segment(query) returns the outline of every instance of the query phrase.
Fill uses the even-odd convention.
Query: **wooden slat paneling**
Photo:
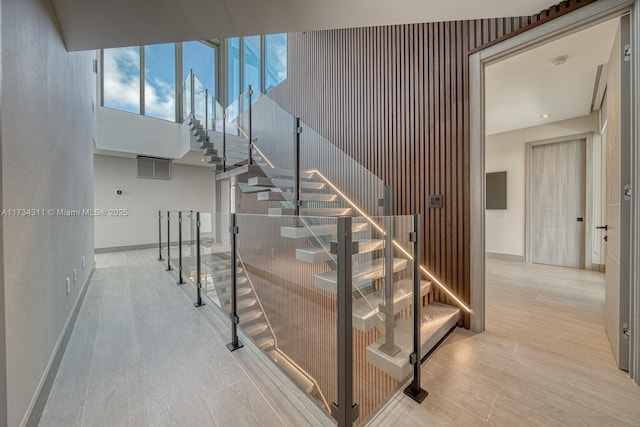
[[[468,56],[470,52],[548,21],[595,0],[570,0],[532,17],[520,17],[323,31],[288,34],[288,79],[269,93],[275,100],[376,175],[394,188],[394,214],[422,213],[423,263],[467,303],[470,299],[469,230],[470,215],[469,152]],[[444,194],[444,209],[428,209],[428,194]],[[435,300],[451,303],[443,293],[436,291]],[[468,315],[463,323],[469,327]]]

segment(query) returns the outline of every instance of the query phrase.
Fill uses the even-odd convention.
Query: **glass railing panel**
[[[413,351],[413,300],[414,292],[413,243],[409,240],[413,227],[413,216],[395,216],[391,217],[363,217],[353,218],[353,240],[359,242],[359,253],[353,256],[353,284],[354,294],[353,307],[354,359],[354,400],[360,404],[360,417],[356,424],[363,425],[379,410],[412,375],[412,367],[409,356]]]
[[[182,222],[181,226],[182,232],[182,267],[183,269],[182,273],[184,281],[190,280],[195,284],[196,268],[195,235],[194,224],[194,213],[190,211],[182,211]]]
[[[171,265],[177,276],[177,274],[179,267],[179,214],[177,211],[171,211],[170,214],[170,235],[169,233],[170,239],[169,243],[170,249],[170,259]]]
[[[328,242],[336,237],[336,219],[325,217],[305,217],[297,218],[238,214],[235,219],[238,228],[237,243],[237,254],[239,263],[238,300],[238,314],[240,321],[240,330],[322,409],[329,414],[329,405],[336,397],[336,314],[335,261],[328,251]]]
[[[411,378],[413,365],[408,362],[413,351],[413,300],[414,291],[413,244],[410,240],[413,224],[413,216],[396,216],[392,217],[362,217],[353,219],[354,231],[353,240],[359,242],[359,253],[353,257],[353,283],[354,291],[353,310],[354,356],[354,400],[360,404],[360,417],[357,421],[358,426],[364,424]]]
[[[379,212],[378,200],[383,197],[384,189],[383,181],[359,163],[347,155],[335,145],[303,122],[302,127],[300,154],[301,152],[301,170],[312,171],[321,180],[326,182],[328,186],[338,190],[342,193],[341,199],[350,207],[354,209],[354,215],[361,215],[358,209],[370,215]]]
[[[229,313],[228,306],[228,301],[230,297],[231,279],[232,275],[230,249],[228,235],[229,214],[222,214],[200,213],[200,239],[201,261],[201,280],[203,293],[227,314]]]
[[[191,97],[191,72],[189,72],[184,80],[182,84],[182,103],[183,121],[189,117],[192,112]]]
[[[301,192],[307,195],[302,197],[304,208],[321,209],[326,207],[341,208],[340,212],[333,212],[338,215],[346,211],[353,215],[373,214],[382,213],[379,209],[378,200],[383,197],[384,187],[383,181],[347,155],[336,146],[301,121],[300,126],[300,169],[303,182]],[[294,117],[266,95],[260,95],[252,108],[252,133],[256,140],[256,152],[257,163],[265,168],[265,174],[272,179],[272,174],[280,174],[274,177],[282,183],[282,177],[292,181],[295,164],[296,125]],[[290,181],[287,186],[274,185],[281,192],[293,191]],[[329,201],[323,196],[313,196],[314,193],[321,194],[336,195],[335,200]],[[290,171],[289,176],[282,176],[283,171]],[[318,183],[324,187],[319,188]]]
[[[167,211],[160,211],[159,215],[160,219],[159,221],[160,247],[160,252],[162,260],[166,263],[168,250],[168,245],[167,222]]]
[[[195,116],[200,122],[204,128],[206,124],[205,118],[206,106],[206,88],[198,79],[196,75],[193,80],[194,84],[194,88],[193,92],[194,100]]]

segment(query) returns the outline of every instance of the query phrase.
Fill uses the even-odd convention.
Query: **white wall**
[[[189,210],[205,212],[213,212],[214,207],[215,181],[214,175],[210,168],[171,163],[171,180],[158,180],[137,178],[137,160],[128,158],[94,155],[95,209],[129,209],[129,216],[95,217],[95,249],[151,244],[158,244],[158,210]],[[117,196],[114,191],[118,188],[124,191],[123,196]],[[163,237],[166,232],[165,224],[163,224]]]
[[[97,149],[173,159],[180,159],[191,149],[188,126],[169,121],[104,107],[97,107],[98,125],[98,137],[96,143]]]
[[[89,217],[71,217],[53,216],[46,213],[48,209],[80,209],[93,207],[93,140],[96,131],[95,118],[92,109],[95,95],[94,52],[68,53],[64,47],[54,13],[48,0],[2,0],[2,35],[2,208],[7,209],[31,208],[45,210],[45,216],[3,216],[3,269],[6,348],[6,411],[0,409],[0,425],[16,426],[24,424],[29,416],[75,303],[93,265],[93,219]],[[73,269],[77,270],[77,283],[72,282],[70,295],[66,293],[66,278],[73,278]],[[82,257],[86,258],[86,268],[82,268]]]
[[[523,257],[525,256],[525,194],[526,178],[525,174],[526,150],[526,143],[597,131],[597,116],[592,115],[524,129],[487,136],[485,149],[486,163],[486,172],[507,171],[507,210],[486,210],[486,252]]]

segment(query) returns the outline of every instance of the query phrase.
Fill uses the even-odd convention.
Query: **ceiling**
[[[232,37],[242,35],[250,35],[410,23],[534,15],[554,4],[559,0],[403,0],[399,1],[377,0],[108,0],[52,0],[68,51],[73,51],[147,44]]]
[[[608,62],[618,23],[618,18],[598,25],[489,66],[486,71],[486,134],[490,135],[583,116],[590,114],[598,66]],[[569,56],[564,65],[553,65],[552,60],[563,55]],[[540,117],[549,114],[547,118]]]

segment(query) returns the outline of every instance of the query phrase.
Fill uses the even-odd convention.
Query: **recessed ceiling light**
[[[201,162],[205,162],[205,159],[203,158],[201,158]]]
[[[548,113],[546,113],[542,115],[541,114],[540,118],[545,119],[550,117],[552,115]]]
[[[568,55],[563,55],[555,58],[551,61],[553,65],[557,66],[562,65],[567,61],[568,57]]]

